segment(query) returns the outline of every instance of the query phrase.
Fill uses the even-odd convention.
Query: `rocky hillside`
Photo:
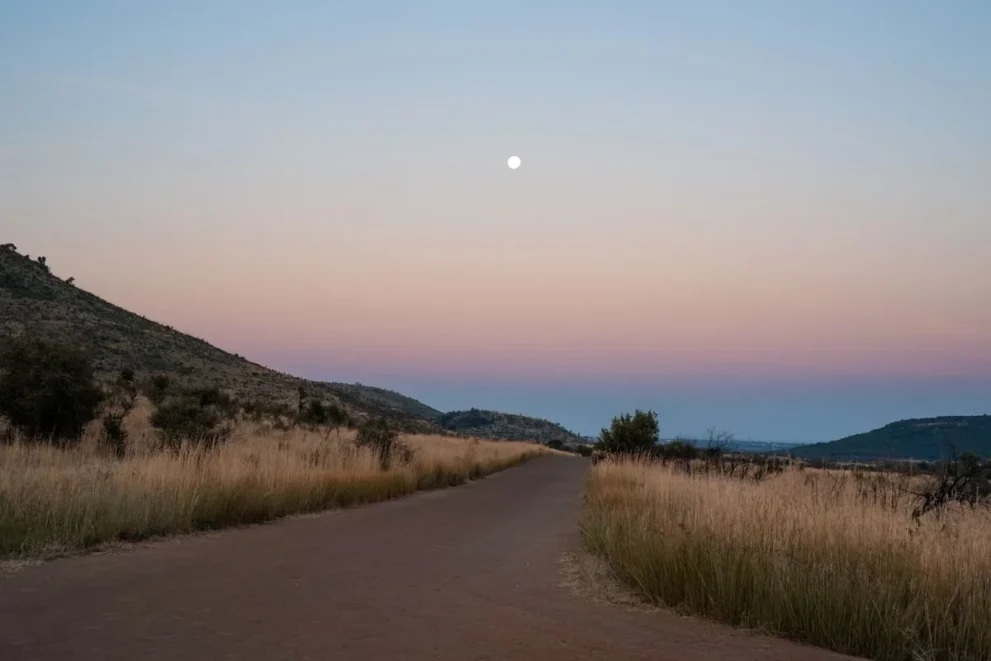
[[[138,379],[155,374],[166,373],[180,386],[190,387],[218,385],[240,400],[295,405],[301,385],[309,396],[338,404],[357,417],[372,416],[388,418],[407,431],[450,432],[495,439],[516,439],[543,442],[558,440],[565,444],[580,441],[579,437],[553,422],[524,416],[474,410],[447,414],[399,393],[366,385],[310,381],[282,373],[216,347],[203,340],[122,309],[54,275],[43,257],[33,258],[18,253],[15,247],[8,243],[0,248],[0,337],[27,332],[80,345],[88,350],[99,373],[108,378],[129,367]]]
[[[299,387],[303,386],[310,396],[318,396],[337,403],[358,416],[369,415],[385,417],[410,430],[436,431],[440,429],[433,421],[441,416],[441,412],[412,398],[388,390],[355,384],[313,382],[279,372],[218,348],[206,342],[118,307],[52,274],[43,257],[32,258],[19,254],[9,243],[0,248],[0,336],[29,332],[82,345],[89,351],[99,372],[106,375],[117,374],[123,368],[133,369],[137,377],[160,373],[167,373],[180,385],[219,385],[240,399],[293,403],[297,400]]]

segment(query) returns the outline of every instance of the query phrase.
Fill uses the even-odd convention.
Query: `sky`
[[[979,1],[715,2],[512,0],[480,4],[451,0],[274,3],[234,0],[168,2],[0,0],[0,238],[33,255],[45,254],[56,273],[119,305],[276,368],[308,377],[392,387],[443,410],[480,406],[551,418],[580,433],[595,434],[616,414],[638,407],[658,410],[662,435],[701,434],[712,426],[755,440],[826,441],[910,416],[991,413],[991,42],[991,4]],[[511,154],[523,159],[518,171],[506,167]]]

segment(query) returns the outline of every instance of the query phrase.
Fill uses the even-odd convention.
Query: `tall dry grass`
[[[690,476],[669,467],[632,462],[599,464],[588,477],[582,532],[587,549],[604,557],[620,579],[652,601],[733,624],[760,629],[842,652],[885,661],[916,659],[991,659],[991,512],[963,507],[915,523],[911,518],[911,491],[896,483],[880,490],[845,476],[825,476],[795,469],[758,483],[717,476]]]
[[[38,557],[87,548],[114,541],[133,540],[264,521],[291,514],[378,501],[424,489],[453,485],[505,468],[546,451],[543,447],[526,443],[477,441],[437,436],[409,436],[402,440],[413,449],[413,456],[382,472],[376,452],[354,446],[353,433],[295,430],[279,432],[268,426],[242,423],[227,443],[211,451],[187,447],[177,454],[156,450],[153,434],[140,410],[127,421],[133,442],[127,457],[117,461],[99,447],[94,428],[76,448],[61,449],[46,445],[17,443],[0,447],[0,557]]]

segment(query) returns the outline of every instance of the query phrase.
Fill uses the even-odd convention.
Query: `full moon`
[[[521,163],[521,159],[517,156],[511,156],[508,160],[507,164],[509,168],[514,170],[520,167]]]

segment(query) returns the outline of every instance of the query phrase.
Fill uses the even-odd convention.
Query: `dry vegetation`
[[[582,533],[587,548],[607,561],[619,579],[651,601],[740,626],[752,627],[842,652],[881,660],[934,659],[991,659],[991,513],[986,506],[952,503],[914,518],[922,477],[801,470],[794,467],[760,480],[743,480],[713,472],[685,471],[681,465],[631,461],[605,461],[594,468],[588,479]]]
[[[0,446],[0,557],[17,558],[45,556],[94,547],[103,544],[263,521],[286,515],[378,501],[424,489],[454,485],[510,466],[547,450],[535,444],[479,441],[439,436],[403,436],[406,452],[383,471],[376,450],[355,445],[355,431],[304,428],[278,429],[269,423],[238,422],[229,440],[212,449],[185,445],[179,452],[161,451],[159,436],[147,423],[151,407],[145,400],[125,419],[129,441],[126,457],[116,458],[99,442],[99,423],[91,423],[80,443],[67,447],[20,442]]]

